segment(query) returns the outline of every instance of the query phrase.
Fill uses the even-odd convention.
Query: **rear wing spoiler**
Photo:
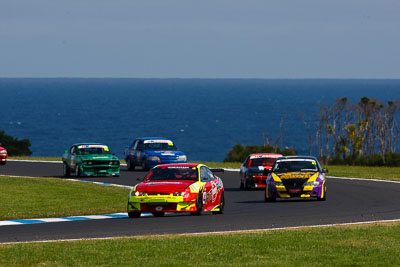
[[[222,168],[210,168],[210,169],[213,173],[220,172],[224,172],[224,169]]]

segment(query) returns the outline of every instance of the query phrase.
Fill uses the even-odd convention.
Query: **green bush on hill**
[[[224,162],[242,162],[246,159],[249,154],[256,153],[276,153],[281,154],[285,156],[290,155],[297,155],[297,151],[293,148],[287,148],[283,149],[283,150],[278,147],[273,146],[266,144],[268,145],[263,145],[259,146],[255,145],[250,145],[244,146],[240,144],[236,144],[229,152],[227,156],[224,160]]]
[[[27,139],[18,140],[18,138],[15,138],[11,136],[5,134],[4,130],[0,130],[0,142],[2,146],[6,148],[9,156],[28,156],[32,154],[31,150],[30,149],[31,144],[29,140]]]

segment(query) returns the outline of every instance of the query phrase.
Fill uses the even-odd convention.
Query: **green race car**
[[[120,176],[120,160],[115,155],[111,153],[107,145],[96,143],[80,143],[72,145],[70,149],[65,151],[62,157],[63,165],[63,175],[67,177],[74,173],[76,177],[87,176]]]

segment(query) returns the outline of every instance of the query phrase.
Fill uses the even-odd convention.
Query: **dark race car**
[[[315,157],[305,156],[290,156],[286,157],[282,157],[277,159],[267,179],[267,186],[265,192],[265,202],[275,201],[277,197],[286,199],[291,198],[315,198],[319,200],[326,200],[326,179],[325,174],[329,171],[321,167],[318,161]]]
[[[126,148],[124,152],[124,156],[126,161],[128,170],[134,170],[136,166],[140,166],[143,170],[147,170],[155,166],[160,164],[181,163],[187,163],[187,156],[183,152],[178,150],[174,143],[169,139],[161,137],[146,137],[144,138],[137,138],[130,146]]]
[[[276,159],[282,156],[281,154],[269,153],[259,153],[255,154],[250,154],[241,166],[240,169],[240,189],[248,190],[252,188],[258,188],[266,186],[266,180],[269,172],[274,164]]]

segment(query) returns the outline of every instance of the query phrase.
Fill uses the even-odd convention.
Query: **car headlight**
[[[160,161],[160,157],[156,156],[150,156],[149,155],[148,160],[153,161]]]
[[[132,191],[131,194],[131,196],[144,196],[147,194],[144,192],[136,191]]]
[[[304,186],[311,186],[309,185],[316,186],[317,186],[321,183],[318,181],[311,181],[313,182],[308,182],[304,183]]]
[[[108,164],[113,165],[117,165],[120,163],[117,161],[110,161],[110,163]]]
[[[91,161],[83,161],[83,164],[86,165],[91,165],[94,163]]]
[[[184,192],[176,192],[172,194],[174,195],[172,196],[182,196]]]
[[[177,160],[180,161],[187,161],[187,159],[186,155],[180,155],[182,156],[178,156]]]

